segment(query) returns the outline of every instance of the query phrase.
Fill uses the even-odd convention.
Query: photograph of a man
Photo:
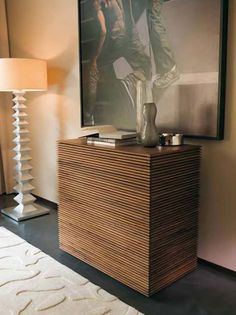
[[[136,107],[136,88],[138,80],[144,81],[148,80],[152,80],[155,88],[166,88],[179,78],[179,73],[169,44],[167,32],[163,22],[162,16],[163,0],[90,0],[99,26],[98,29],[99,34],[97,46],[91,59],[90,64],[88,88],[86,107],[84,114],[84,118],[87,124],[94,124],[94,110],[97,100],[99,80],[112,80],[114,72],[114,62],[123,57],[132,69],[130,73],[120,80],[133,107]],[[140,39],[136,26],[136,22],[134,18],[134,10],[138,10],[141,14],[146,9],[148,27],[152,52],[155,63],[155,69],[152,69],[151,62],[151,56],[147,54],[145,48]]]
[[[164,0],[148,0],[147,5],[147,17],[150,40],[150,43],[152,50],[156,68],[153,77],[154,86],[158,88],[166,88],[173,83],[179,78],[179,73],[173,53],[170,45],[166,27],[163,20],[163,16],[162,12],[163,8]],[[143,0],[139,0],[140,2]]]
[[[124,86],[133,106],[135,106],[136,85],[138,80],[144,81],[151,79],[151,65],[150,58],[145,52],[145,48],[141,42],[135,26],[132,9],[132,0],[93,0],[93,8],[94,8],[100,28],[98,44],[94,55],[91,60],[90,77],[89,85],[87,118],[93,120],[92,116],[96,100],[98,84],[99,79],[103,76],[107,78],[109,77],[109,73],[113,73],[113,63],[118,59],[123,57],[131,67],[133,71],[125,78],[121,82]]]
[[[220,47],[223,34],[221,33],[223,2],[219,0],[84,0],[78,1],[80,12],[80,39],[82,91],[82,125],[86,126],[95,125],[113,125],[119,129],[135,130],[137,119],[140,115],[143,103],[148,101],[156,103],[158,112],[156,122],[161,130],[192,135],[213,137],[219,133],[219,127],[217,123],[219,114],[218,108],[219,94]]]

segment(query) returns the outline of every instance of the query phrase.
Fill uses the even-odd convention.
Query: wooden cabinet
[[[68,140],[59,142],[59,234],[60,248],[84,261],[132,288],[148,296],[171,284],[196,268],[197,262],[197,238],[199,187],[200,147],[192,146],[145,148],[138,146],[121,147],[116,149],[98,146],[87,145],[79,140]]]

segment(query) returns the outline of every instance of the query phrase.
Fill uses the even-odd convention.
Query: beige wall
[[[13,180],[12,163],[11,158],[10,160],[11,155],[11,151],[9,150],[10,146],[12,147],[11,141],[12,137],[9,131],[12,126],[11,123],[11,119],[7,118],[11,116],[11,97],[5,93],[0,93],[0,193],[7,192],[7,193],[11,191],[12,184]],[[1,58],[5,57],[9,57],[9,52],[8,37],[6,15],[5,4],[5,0],[0,0],[0,56]]]
[[[21,57],[36,57],[48,60],[50,79],[49,91],[43,94],[29,95],[29,109],[32,139],[34,173],[36,189],[35,193],[45,198],[53,201],[57,201],[56,170],[56,140],[61,138],[76,137],[79,126],[79,99],[77,17],[77,0],[7,0],[12,56]],[[226,109],[226,140],[222,142],[207,141],[195,142],[203,145],[203,153],[201,195],[199,251],[200,257],[231,269],[236,270],[236,147],[236,94],[236,62],[234,57],[236,48],[236,0],[230,0],[228,81]]]
[[[199,257],[236,271],[236,87],[236,35],[236,0],[230,0],[229,15],[228,57],[227,78],[226,114],[225,125],[225,140],[221,142],[209,141],[202,141],[198,142],[203,146],[202,174],[201,181],[201,196],[200,219],[199,246]]]
[[[57,170],[56,165],[57,156],[56,151],[56,142],[58,139],[76,137],[80,126],[79,81],[78,32],[78,19],[77,0],[7,0],[7,6],[10,42],[11,53],[12,57],[17,57],[40,58],[48,61],[49,87],[47,93],[27,93],[27,100],[30,125],[31,139],[33,172],[35,189],[34,193],[42,197],[52,201],[57,201],[57,179],[56,174]]]

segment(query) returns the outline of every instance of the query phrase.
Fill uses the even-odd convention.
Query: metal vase
[[[155,147],[158,143],[159,140],[158,133],[155,123],[155,122],[157,111],[155,103],[145,103],[143,106],[143,122],[140,136],[141,140],[141,144],[145,147]]]

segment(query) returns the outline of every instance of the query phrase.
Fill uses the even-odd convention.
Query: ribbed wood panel
[[[78,140],[66,140],[59,143],[58,157],[59,169],[59,234],[60,248],[77,257],[136,290],[148,296],[172,283],[196,267],[197,235],[200,147],[194,146],[168,147],[148,149],[137,146],[114,148],[89,146]]]

